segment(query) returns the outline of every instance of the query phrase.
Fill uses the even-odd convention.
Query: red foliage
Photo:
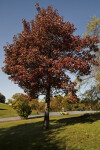
[[[72,95],[73,94],[69,94],[65,101],[67,101],[69,103],[78,103],[79,101],[79,99],[78,99],[76,94]]]
[[[91,51],[95,51],[95,46],[94,44],[98,42],[97,37],[91,38],[89,36],[82,39],[80,36],[74,36],[73,34],[76,29],[75,29],[74,25],[69,22],[64,22],[62,17],[58,14],[57,10],[53,10],[51,6],[50,7],[49,5],[47,9],[42,8],[42,10],[36,2],[36,7],[38,11],[38,13],[36,16],[35,20],[32,20],[30,24],[28,21],[27,23],[25,19],[23,19],[23,26],[24,28],[21,34],[19,34],[13,38],[13,42],[12,44],[8,44],[4,47],[5,53],[5,62],[4,60],[5,65],[3,68],[4,72],[10,76],[8,77],[20,86],[20,87],[24,89],[24,91],[31,95],[33,97],[40,93],[44,94],[49,87],[52,93],[52,88],[55,89],[66,89],[64,88],[74,89],[74,86],[70,79],[70,77],[66,75],[65,70],[68,70],[72,72],[76,72],[78,71],[83,74],[89,74],[90,72],[91,63],[95,63],[94,57],[91,53]],[[83,49],[91,47],[88,51]],[[71,98],[71,101],[75,99]]]

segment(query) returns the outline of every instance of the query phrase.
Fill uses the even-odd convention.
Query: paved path
[[[17,120],[21,120],[21,118],[19,117],[9,117],[7,118],[2,118],[1,117],[0,122],[11,121]],[[43,117],[43,115],[32,115],[28,117],[28,119],[35,118]]]
[[[98,111],[66,111],[70,114],[68,115],[80,114],[91,113],[100,112]],[[1,118],[0,121],[1,122],[9,121],[20,120],[20,117],[9,117],[7,118]],[[39,114],[41,115],[31,115],[27,118],[30,119],[35,118],[39,118],[44,116],[44,113]],[[50,112],[50,116],[59,116],[60,114],[60,112]]]

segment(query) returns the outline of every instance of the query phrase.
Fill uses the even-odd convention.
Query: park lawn
[[[16,111],[16,110],[13,109],[12,106],[11,106],[7,104],[0,103],[0,118],[4,118],[13,117],[17,117],[18,115]],[[33,110],[31,114],[32,115],[39,115],[40,113],[35,110]]]
[[[50,117],[50,129],[46,131],[44,130],[43,129],[43,118],[37,118],[25,120],[12,121],[6,122],[1,122],[0,125],[0,148],[6,150],[20,150],[18,149],[25,150],[99,150],[100,148],[100,113],[95,113],[97,114],[78,115],[70,116],[60,116]]]
[[[14,117],[18,116],[16,112],[12,107],[13,106],[11,106],[7,104],[0,103],[0,118],[13,117]]]

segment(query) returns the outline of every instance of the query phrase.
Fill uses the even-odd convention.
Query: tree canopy
[[[87,25],[85,29],[87,32],[83,34],[84,36],[89,35],[93,37],[96,36],[100,38],[100,18],[96,18],[96,16],[94,16],[89,19],[91,20],[89,20]]]
[[[100,101],[100,92],[95,86],[93,87],[92,85],[91,89],[87,90],[84,94],[80,95],[82,96],[82,99],[86,99],[96,101],[94,100]]]
[[[85,37],[89,35],[91,37],[97,37],[99,40],[99,45],[98,43],[99,47],[98,51],[95,51],[95,58],[97,62],[97,63],[96,65],[92,65],[91,70],[92,73],[91,74],[89,77],[89,78],[86,78],[82,79],[81,76],[78,76],[78,81],[82,81],[78,84],[81,85],[82,85],[87,82],[88,82],[90,78],[96,78],[95,79],[95,81],[96,85],[95,85],[99,90],[100,88],[100,18],[96,18],[96,16],[94,16],[89,19],[91,20],[89,20],[87,25],[85,29],[87,32],[82,35]],[[96,44],[95,46],[97,46]]]

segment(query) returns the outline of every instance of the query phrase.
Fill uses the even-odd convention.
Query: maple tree
[[[38,12],[34,21],[33,19],[30,23],[23,19],[23,24],[24,28],[22,32],[13,38],[13,44],[8,44],[4,47],[5,53],[5,62],[4,60],[5,65],[2,70],[9,75],[9,79],[13,80],[17,84],[28,94],[33,98],[37,98],[37,96],[41,94],[45,94],[45,108],[44,125],[44,129],[49,129],[49,114],[50,96],[54,90],[63,89],[61,90],[72,92],[72,96],[76,97],[76,90],[74,89],[75,83],[71,82],[70,78],[65,71],[68,70],[71,72],[78,72],[82,74],[86,74],[86,75],[90,73],[90,69],[91,63],[97,63],[92,59],[94,58],[90,51],[94,51],[95,51],[95,47],[94,43],[98,43],[98,39],[95,37],[92,38],[88,36],[84,38],[80,38],[80,36],[74,36],[73,34],[76,29],[72,23],[68,22],[64,22],[63,17],[61,17],[56,9],[55,10],[50,6],[46,7],[48,9],[40,8],[38,3],[36,3],[36,8]],[[83,49],[90,46],[91,46],[91,48],[89,52]]]

